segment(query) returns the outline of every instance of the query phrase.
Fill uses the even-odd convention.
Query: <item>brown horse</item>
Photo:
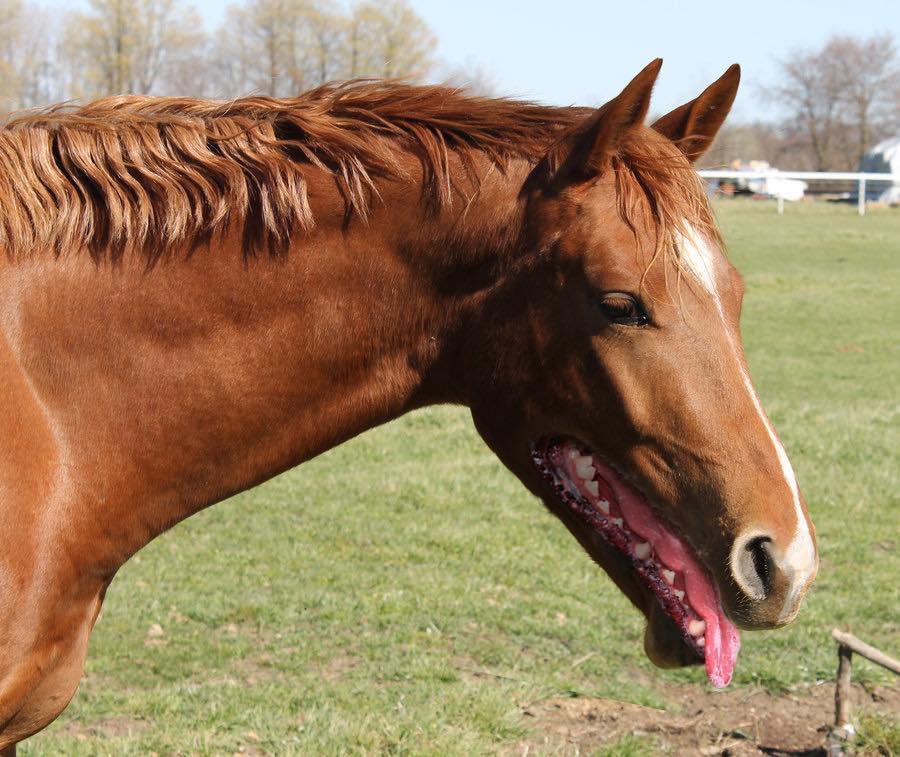
[[[735,65],[698,97],[648,127],[642,125],[661,62],[655,61],[598,111],[468,97],[445,88],[369,82],[324,87],[292,100],[257,98],[226,102],[128,97],[14,118],[0,133],[0,419],[0,518],[0,746],[8,749],[54,720],[77,689],[91,628],[117,568],[154,537],[193,513],[414,408],[437,403],[466,404],[487,444],[536,496],[542,499],[648,619],[644,648],[657,665],[704,664],[715,686],[730,681],[739,644],[737,628],[772,628],[792,620],[818,566],[813,530],[788,459],[750,384],[738,329],[743,283],[726,258],[693,162],[708,146],[732,105],[740,75]]]

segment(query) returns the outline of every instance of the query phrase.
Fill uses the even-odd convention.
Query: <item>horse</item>
[[[380,423],[440,402],[465,405],[488,448],[559,520],[646,618],[644,651],[658,666],[704,665],[710,683],[724,687],[733,675],[742,629],[771,629],[792,621],[819,566],[814,528],[788,457],[751,384],[739,331],[743,281],[729,261],[694,163],[709,147],[733,103],[741,73],[735,64],[697,97],[648,125],[644,124],[662,60],[656,59],[602,108],[556,107],[387,80],[329,84],[291,99],[252,97],[230,101],[120,96],[12,116],[0,131],[0,493],[0,747],[5,755],[57,717],[77,690],[91,630],[119,566],[158,535],[204,507],[258,484]]]

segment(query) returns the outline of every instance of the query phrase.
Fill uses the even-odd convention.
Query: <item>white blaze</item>
[[[693,228],[689,228],[689,236],[679,235],[678,241],[680,256],[680,260],[695,277],[713,297],[720,315],[724,318],[714,272],[715,258],[709,247]]]
[[[780,614],[779,621],[786,621],[793,612],[797,596],[812,576],[816,568],[815,550],[810,530],[801,506],[798,486],[795,474],[784,448],[762,406],[740,357],[738,349],[730,330],[725,322],[724,313],[716,282],[715,272],[716,258],[708,243],[692,228],[687,235],[680,236],[679,245],[682,262],[698,281],[713,297],[734,355],[745,388],[773,446],[785,480],[790,491],[797,524],[794,536],[785,551],[780,566],[791,583],[791,589]]]

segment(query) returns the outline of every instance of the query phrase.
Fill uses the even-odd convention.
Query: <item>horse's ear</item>
[[[739,64],[732,64],[723,75],[706,89],[695,99],[679,107],[659,119],[653,124],[652,128],[672,140],[692,163],[706,152],[728,114],[735,98],[739,84],[741,72]]]
[[[662,59],[657,58],[642,70],[622,91],[619,95],[599,108],[578,127],[566,143],[568,152],[564,154],[553,179],[558,183],[568,183],[589,180],[599,175],[609,164],[612,157],[616,152],[623,136],[632,128],[642,123],[648,112],[652,90],[662,64]]]

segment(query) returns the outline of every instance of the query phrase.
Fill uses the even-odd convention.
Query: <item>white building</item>
[[[900,136],[881,142],[865,154],[860,162],[859,172],[890,173],[895,177],[893,183],[889,184],[885,182],[872,182],[867,185],[866,197],[870,201],[892,204],[900,204]]]

